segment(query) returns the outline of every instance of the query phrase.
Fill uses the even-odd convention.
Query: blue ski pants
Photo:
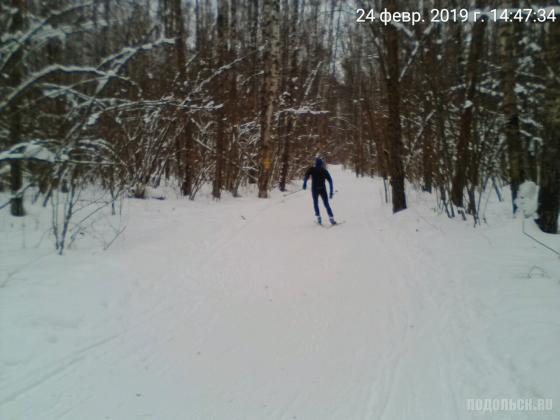
[[[320,215],[319,204],[319,197],[320,195],[327,212],[327,213],[329,217],[333,217],[333,213],[329,204],[329,201],[327,193],[325,189],[321,189],[323,190],[312,190],[313,203],[314,207],[315,215],[318,216]]]

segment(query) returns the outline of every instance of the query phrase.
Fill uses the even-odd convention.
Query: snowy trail
[[[0,417],[8,419],[287,419],[310,419],[441,420],[473,418],[474,414],[465,410],[465,399],[482,396],[538,397],[540,392],[529,393],[506,365],[497,363],[499,356],[491,353],[470,331],[487,322],[471,302],[460,266],[451,271],[461,255],[450,252],[449,261],[438,263],[425,241],[437,238],[447,246],[438,227],[411,215],[392,216],[379,195],[378,185],[337,169],[333,172],[338,193],[332,203],[336,216],[347,224],[327,230],[314,225],[308,191],[266,200],[231,200],[204,206],[179,207],[149,228],[153,214],[146,215],[146,229],[130,233],[123,246],[91,263],[92,257],[74,260],[57,289],[73,285],[85,269],[98,274],[100,283],[92,285],[81,317],[77,309],[74,324],[60,325],[46,339],[55,347],[48,352],[38,348],[4,366],[0,378]],[[45,288],[44,293],[59,293],[60,304],[59,325],[72,319],[70,308],[77,297]],[[15,299],[22,292],[8,287],[0,299]],[[56,256],[47,261],[42,269],[61,269]],[[26,325],[46,316],[38,310],[36,318],[17,321]],[[505,413],[513,418],[532,418],[530,413]],[[4,313],[5,324],[18,316]],[[554,418],[555,413],[541,413],[540,418]]]

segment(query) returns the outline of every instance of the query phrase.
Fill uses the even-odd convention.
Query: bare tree
[[[22,164],[21,160],[12,160],[10,163],[10,183],[12,194],[11,205],[10,207],[12,216],[24,216],[25,212],[23,202],[23,196],[20,191],[23,185]],[[21,107],[18,102],[13,102],[8,111],[10,113],[9,122],[9,133],[11,144],[16,144],[21,140],[22,122]],[[22,65],[21,61],[23,54],[22,49],[26,46],[22,45],[21,47],[16,49],[9,61],[8,74],[10,86],[17,87],[22,83]],[[11,20],[11,26],[9,30],[14,33],[22,32],[25,28],[25,19],[26,9],[24,0],[12,0],[12,6],[15,12]]]
[[[261,95],[260,140],[260,155],[259,162],[260,166],[259,179],[259,191],[258,196],[261,198],[267,198],[271,172],[273,143],[276,138],[276,122],[273,117],[277,108],[278,100],[278,93],[280,80],[279,69],[280,54],[279,5],[279,0],[264,0],[263,7],[263,41],[265,45],[263,56],[264,82]]]
[[[542,231],[549,233],[558,233],[558,220],[560,208],[560,81],[557,74],[557,70],[560,64],[560,26],[556,23],[549,23],[545,57],[547,70],[547,89],[545,95],[545,117],[544,140],[542,156],[540,186],[538,201],[538,223]]]
[[[502,68],[501,80],[502,78],[503,103],[502,108],[505,121],[504,132],[507,144],[509,167],[509,174],[512,197],[513,213],[517,212],[515,203],[519,186],[523,181],[525,177],[522,164],[522,148],[519,124],[519,113],[517,107],[517,99],[515,91],[517,62],[516,58],[517,50],[517,44],[515,36],[515,31],[518,24],[509,22],[507,23],[500,23],[499,31],[500,53],[500,59]],[[514,2],[513,7],[518,7],[517,2]],[[507,3],[504,7],[509,7]]]
[[[479,77],[479,70],[480,62],[484,45],[484,35],[486,24],[483,20],[478,20],[473,25],[471,42],[470,43],[465,78],[466,87],[463,101],[462,102],[462,111],[457,149],[457,159],[451,194],[452,201],[458,207],[463,208],[463,195],[467,182],[467,172],[469,167],[470,155],[470,146],[473,136],[472,132],[473,120],[475,113],[475,99]],[[475,203],[470,202],[470,211],[474,213]],[[477,1],[477,8],[482,8],[482,1]]]
[[[399,57],[399,38],[397,28],[393,25],[386,25],[384,34],[387,52],[386,73],[386,81],[388,101],[388,129],[387,138],[389,146],[389,172],[391,176],[392,197],[393,213],[406,209],[406,201],[404,181],[404,171],[402,158],[403,148],[401,135],[400,108],[400,91],[399,78],[400,74]],[[396,0],[391,0],[388,4],[387,9],[392,13],[398,10]]]

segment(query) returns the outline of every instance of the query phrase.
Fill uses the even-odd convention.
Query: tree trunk
[[[291,149],[290,146],[292,133],[294,125],[293,116],[288,114],[285,116],[286,124],[282,154],[282,163],[279,187],[280,191],[285,191],[288,179],[290,156]],[[293,48],[288,59],[287,82],[287,87],[289,95],[288,100],[288,106],[293,107],[296,103],[295,98],[296,92],[295,79],[297,76],[297,49]],[[291,12],[289,35],[286,47],[289,51],[289,45],[297,45],[297,27],[299,15],[299,0],[293,0]]]
[[[200,51],[201,50],[202,42],[202,20],[201,13],[200,0],[195,0],[194,10],[195,16],[195,29],[196,33],[195,40],[195,47],[196,51]]]
[[[463,113],[461,118],[458,144],[457,149],[457,159],[455,175],[453,179],[451,197],[453,204],[458,207],[463,207],[463,192],[466,185],[468,165],[470,161],[469,154],[469,147],[472,136],[472,127],[474,111],[474,103],[478,78],[478,71],[480,58],[482,54],[485,28],[486,25],[481,19],[473,24],[472,36],[469,51],[466,78],[467,87],[463,103]],[[482,5],[476,4],[478,8]]]
[[[22,162],[19,160],[10,160],[10,183],[12,195],[10,207],[12,216],[24,216],[25,212],[23,202],[23,196],[20,191],[23,185],[23,179]],[[10,108],[11,113],[9,127],[9,136],[12,144],[17,144],[21,139],[21,114],[17,103],[14,103]],[[24,21],[25,5],[25,1],[21,0],[12,0],[12,6],[16,11],[12,19],[12,24],[10,30],[12,33],[23,32],[25,24]],[[21,65],[20,61],[21,57],[21,53],[19,49],[13,60],[13,66],[10,75],[9,81],[14,87],[18,86],[22,82]]]
[[[434,119],[435,109],[433,101],[433,96],[429,95],[424,95],[423,101],[424,111],[424,120],[430,119],[425,123],[427,124],[422,134],[422,166],[423,190],[431,193],[433,185],[434,163],[435,147],[434,149],[435,129]],[[426,37],[426,46],[422,58],[422,65],[426,72],[434,69],[437,65],[437,51],[435,51],[434,38],[437,34],[432,31]],[[431,86],[429,82],[423,86],[429,91]],[[423,12],[425,18],[428,13],[427,8]],[[418,28],[425,32],[424,24]],[[435,78],[435,75],[430,74],[431,79]]]
[[[548,69],[547,88],[545,92],[545,121],[543,145],[541,156],[541,175],[538,202],[538,214],[539,218],[537,222],[542,231],[549,233],[558,233],[558,222],[560,202],[560,88],[555,69],[560,68],[560,25],[556,23],[548,23],[548,36],[545,54],[546,65]]]
[[[432,193],[433,177],[433,165],[434,161],[433,146],[433,134],[432,123],[428,122],[423,134],[422,149],[422,155],[423,183],[423,190]]]
[[[515,40],[515,23],[500,23],[499,32],[501,69],[502,81],[502,90],[504,97],[502,109],[505,121],[504,133],[506,140],[508,154],[510,182],[512,197],[513,214],[518,209],[515,203],[519,186],[523,181],[525,177],[522,165],[522,149],[520,132],[519,127],[519,119],[515,89],[516,79],[516,69],[517,65],[515,55],[517,46]],[[514,2],[513,7],[518,7]]]
[[[238,98],[239,92],[237,84],[237,71],[228,76],[229,96],[229,105],[227,113],[230,121],[229,138],[229,148],[227,164],[228,168],[227,187],[234,197],[238,197],[238,179],[240,175],[239,166],[240,167],[238,142],[239,109],[235,105]],[[239,43],[238,20],[238,0],[230,0],[229,33],[229,37],[228,62],[237,57],[240,48]]]
[[[393,213],[403,210],[407,208],[404,181],[404,170],[402,158],[403,150],[403,146],[401,134],[400,112],[399,59],[399,52],[398,29],[391,24],[384,27],[385,31],[387,55],[387,68],[386,81],[388,100],[388,131],[387,136],[389,144],[389,170],[391,178],[392,196]],[[388,5],[388,10],[392,12],[397,11],[397,7],[396,0],[391,0]]]
[[[222,106],[217,113],[217,127],[215,153],[215,170],[213,184],[212,194],[214,198],[219,199],[221,195],[221,190],[223,186],[224,155],[226,147],[225,142],[226,129],[225,124],[225,119],[226,115],[225,110],[227,98],[224,91],[225,90],[226,82],[224,75],[219,76],[217,93],[222,95]],[[218,63],[218,68],[225,64],[227,49],[228,5],[227,0],[221,0],[218,5],[217,23]]]
[[[259,198],[267,198],[271,172],[272,148],[275,137],[275,127],[274,114],[277,108],[277,99],[279,84],[280,37],[279,24],[279,0],[264,0],[263,9],[263,39],[265,46],[263,57],[264,79],[264,85],[262,91],[261,103],[262,109],[260,119],[260,145],[259,192],[258,194]]]

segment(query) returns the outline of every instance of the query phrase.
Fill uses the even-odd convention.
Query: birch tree
[[[260,167],[258,184],[259,190],[258,194],[259,198],[267,198],[270,179],[272,169],[273,149],[276,138],[276,123],[274,116],[278,102],[278,93],[280,82],[279,64],[280,60],[280,37],[279,0],[264,0],[263,5],[263,32],[264,51],[262,61],[262,66],[264,70],[264,77],[261,95],[260,140],[260,152],[259,163]]]

